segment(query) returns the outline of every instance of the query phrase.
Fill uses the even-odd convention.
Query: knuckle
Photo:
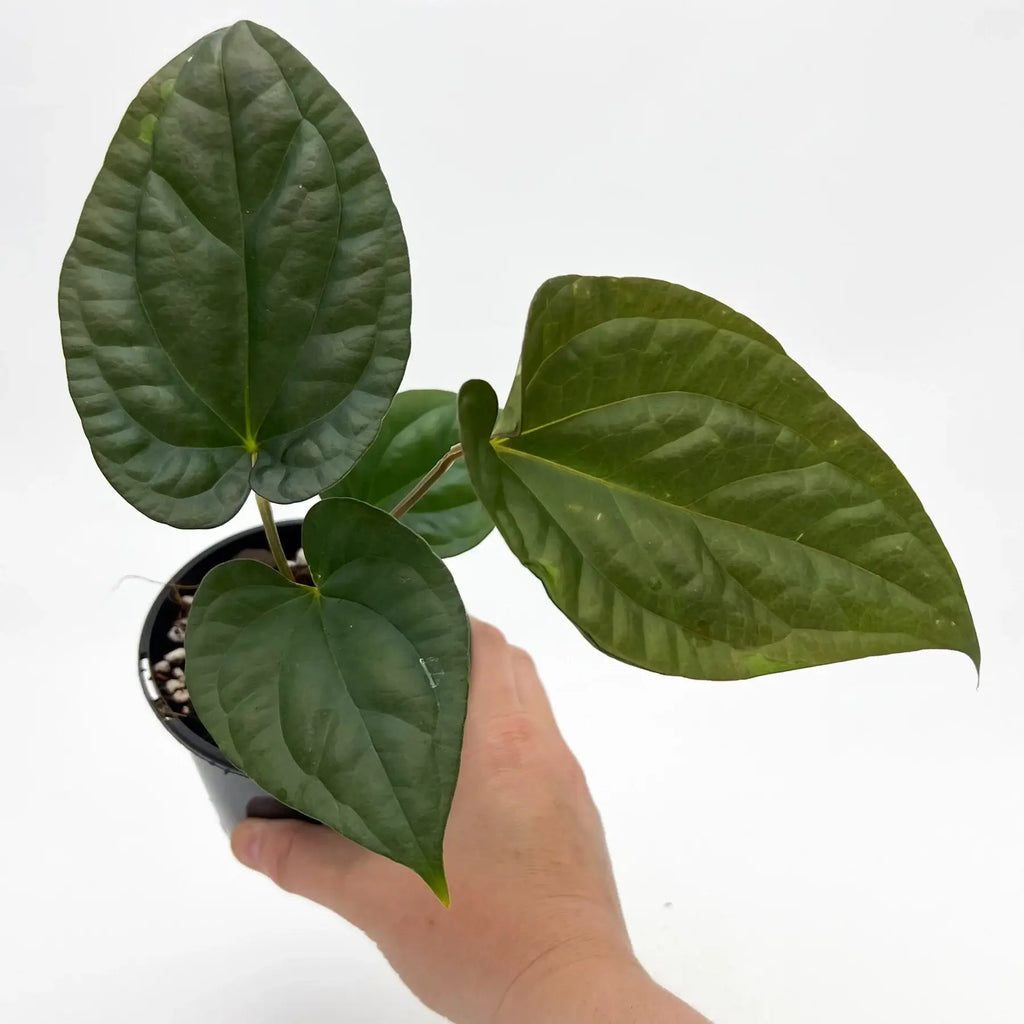
[[[507,643],[505,636],[498,628],[490,624],[477,620],[473,620],[472,631],[473,639],[475,643],[483,645],[496,646],[505,646]]]
[[[518,666],[526,669],[536,674],[536,669],[533,657],[525,649],[511,644],[510,649],[510,654],[513,660]]]
[[[560,769],[563,780],[575,791],[581,793],[589,793],[589,788],[584,770],[579,761],[572,752],[567,750],[565,756],[560,759]]]
[[[538,743],[538,733],[536,723],[526,713],[513,713],[493,720],[488,727],[484,739],[487,754],[492,766],[499,770],[518,769],[536,758]]]

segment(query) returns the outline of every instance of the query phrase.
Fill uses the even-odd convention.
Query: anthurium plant
[[[149,518],[183,529],[224,524],[254,493],[275,565],[236,559],[209,571],[194,597],[186,637],[187,688],[197,716],[229,760],[278,799],[416,872],[446,901],[442,840],[458,772],[471,655],[466,612],[443,558],[467,551],[494,527],[590,644],[633,666],[700,679],[734,679],[925,647],[959,650],[979,663],[979,644],[957,570],[917,496],[891,460],[762,327],[712,298],[658,279],[565,276],[542,283],[528,310],[518,372],[503,408],[489,384],[471,379],[458,391],[399,391],[410,347],[410,273],[402,225],[372,147],[349,106],[301,54],[267,28],[243,22],[201,38],[147,81],[120,123],[84,209],[61,274],[59,304],[69,385],[96,462],[115,489]],[[297,581],[278,536],[271,507],[318,497],[301,532],[309,576]]]

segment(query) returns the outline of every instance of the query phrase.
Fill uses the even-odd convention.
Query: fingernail
[[[246,866],[258,870],[263,839],[263,829],[253,822],[244,820],[236,829],[232,836],[232,847],[234,854],[239,861]]]

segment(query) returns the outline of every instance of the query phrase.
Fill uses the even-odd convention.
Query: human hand
[[[704,1019],[657,986],[636,962],[624,924],[599,816],[579,765],[560,734],[531,658],[490,626],[474,621],[472,667],[462,764],[445,839],[445,859],[452,906],[446,910],[412,871],[362,848],[323,826],[288,820],[246,819],[232,834],[232,849],[240,861],[266,874],[283,889],[314,900],[352,922],[374,940],[405,983],[428,1006],[460,1024],[534,1024],[588,1022],[695,1024]]]

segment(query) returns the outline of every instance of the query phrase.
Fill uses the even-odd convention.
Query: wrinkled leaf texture
[[[512,551],[539,577],[555,603],[596,646],[619,659],[659,672],[711,679],[735,679],[861,657],[927,648],[951,648],[981,660],[972,618],[954,564],[913,490],[886,454],[762,328],[715,300],[674,284],[646,279],[566,276],[543,284],[531,305],[516,383],[499,419],[495,393],[482,381],[467,381],[460,394],[461,431],[470,475],[477,492]]]
[[[149,80],[126,112],[87,200],[61,274],[59,304],[69,386],[96,460],[113,487],[151,518],[182,527],[210,527],[230,519],[252,489],[273,502],[308,500],[341,477],[372,441],[403,374],[409,347],[410,291],[408,259],[402,226],[372,148],[349,107],[302,55],[268,29],[243,21],[199,40]]]
[[[448,899],[442,857],[442,840],[458,772],[468,689],[469,625],[458,591],[445,565],[421,538],[383,511],[353,499],[328,499],[314,506],[303,524],[303,544],[315,586],[298,585],[262,563],[241,559],[217,566],[204,578],[193,603],[186,642],[188,691],[199,717],[227,758],[271,794],[373,851],[407,865],[423,877],[443,901]]]

